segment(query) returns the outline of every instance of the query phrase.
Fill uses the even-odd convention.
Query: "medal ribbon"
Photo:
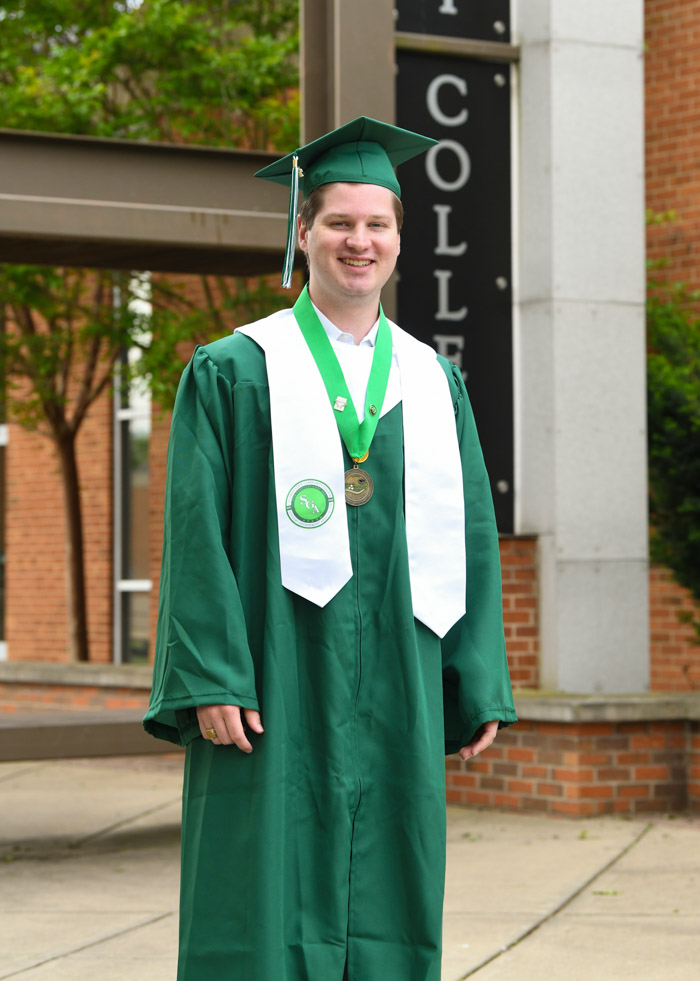
[[[391,366],[393,345],[391,331],[380,305],[379,324],[365,400],[365,412],[363,423],[359,424],[357,413],[341,368],[331,342],[317,315],[305,286],[293,309],[294,315],[323,380],[331,405],[335,407],[336,399],[340,396],[346,400],[345,409],[334,413],[341,436],[351,458],[356,462],[363,462],[367,457],[380,415],[387,388]],[[376,411],[371,413],[370,406]]]

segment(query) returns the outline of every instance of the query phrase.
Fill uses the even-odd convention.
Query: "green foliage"
[[[0,4],[0,123],[1,127],[150,140],[218,145],[286,148],[297,141],[298,113],[296,53],[298,0],[123,0],[16,0]]]
[[[648,348],[648,407],[651,543],[652,559],[668,566],[678,581],[700,602],[700,321],[695,313],[700,294],[689,292],[682,284],[671,284],[652,279],[649,285],[647,312]],[[696,624],[700,635],[700,620]]]

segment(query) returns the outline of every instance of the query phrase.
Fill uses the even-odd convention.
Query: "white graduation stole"
[[[319,606],[325,606],[352,576],[344,481],[345,468],[341,438],[324,383],[291,309],[238,329],[253,340],[265,351],[269,388],[282,585]],[[463,480],[453,407],[448,382],[433,350],[389,321],[400,372],[403,411],[406,532],[414,616],[441,637],[465,613],[466,571]],[[381,414],[393,407],[389,402]]]

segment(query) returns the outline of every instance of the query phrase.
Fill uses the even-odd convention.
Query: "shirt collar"
[[[355,346],[354,339],[350,333],[344,332],[335,326],[330,319],[312,302],[312,304],[330,340],[348,344]],[[368,333],[357,346],[375,346],[379,323],[379,318]]]

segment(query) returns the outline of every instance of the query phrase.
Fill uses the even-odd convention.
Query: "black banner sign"
[[[395,6],[398,13],[396,27],[397,31],[481,40],[510,42],[510,0],[396,0]]]
[[[510,133],[510,68],[502,64],[398,50],[397,124],[441,141],[427,153],[404,164],[398,170],[406,216],[399,259],[398,320],[403,327],[438,350],[462,369],[475,414],[491,482],[500,532],[513,532],[513,434]],[[463,1],[462,7],[480,6]]]

